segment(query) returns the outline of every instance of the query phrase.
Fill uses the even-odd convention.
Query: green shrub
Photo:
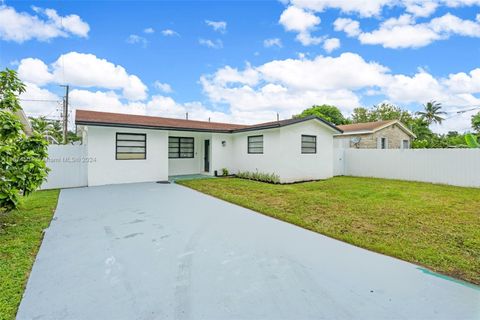
[[[222,175],[224,176],[228,176],[229,174],[229,172],[227,168],[223,168],[221,169],[222,171]]]
[[[48,142],[40,135],[36,132],[31,136],[26,136],[22,131],[22,125],[19,118],[13,113],[21,108],[19,104],[18,96],[25,91],[25,86],[17,77],[16,72],[8,69],[0,72],[0,182],[0,209],[9,210],[16,208],[18,205],[21,193],[25,196],[36,190],[46,178],[49,170],[46,166],[45,161],[47,157],[47,152]]]
[[[235,175],[238,177],[244,179],[252,180],[270,183],[277,184],[281,183],[280,182],[280,177],[274,173],[262,173],[257,171],[253,172],[247,171],[240,171]]]

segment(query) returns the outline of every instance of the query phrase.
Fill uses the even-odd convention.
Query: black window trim
[[[145,133],[140,133],[120,132],[116,132],[116,140],[115,155],[115,159],[120,161],[125,160],[146,160],[147,156],[147,134]],[[118,145],[119,140],[121,142],[128,141],[143,142],[144,142],[145,146],[118,146]],[[143,158],[121,159],[118,158],[118,153],[123,154],[143,154],[144,156]],[[143,148],[143,152],[118,152],[118,147]],[[126,139],[118,139],[119,134],[120,135],[129,135],[142,136],[144,137],[143,141],[142,140]]]
[[[254,135],[252,136],[248,136],[247,139],[247,153],[250,154],[263,154],[264,148],[264,142],[263,135]],[[260,137],[262,138],[262,145],[261,147],[262,151],[260,152],[251,152],[250,149],[251,149],[250,144],[250,139],[253,138],[257,138]],[[254,148],[261,148],[259,147],[251,147]]]
[[[171,159],[191,159],[195,158],[195,138],[193,137],[170,136],[169,136],[168,139],[168,158]],[[193,151],[192,152],[192,156],[184,157],[181,156],[181,140],[183,139],[187,139],[192,141],[192,147]],[[171,157],[170,154],[171,154],[170,149],[170,140],[171,138],[178,139],[178,152],[176,157]]]
[[[317,152],[317,136],[315,135],[306,135],[302,134],[301,137],[301,154],[316,154]],[[314,138],[315,141],[313,142],[314,144],[314,148],[313,146],[314,152],[304,152],[304,148],[309,148],[311,149],[313,147],[304,147],[303,142],[304,144],[304,142],[303,137]],[[309,141],[308,141],[304,141],[306,142],[313,143]]]

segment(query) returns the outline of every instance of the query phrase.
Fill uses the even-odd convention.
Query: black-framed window
[[[190,158],[194,158],[194,137],[169,137],[169,159]]]
[[[301,138],[301,153],[304,154],[313,154],[317,153],[317,140],[316,142],[317,137],[312,135],[302,135]]]
[[[263,154],[263,135],[258,135],[254,136],[248,136],[248,153],[251,154]]]
[[[116,133],[116,160],[142,160],[146,159],[146,134],[134,133]]]

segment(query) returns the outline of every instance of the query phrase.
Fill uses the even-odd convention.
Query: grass
[[[52,218],[57,202],[59,190],[51,190],[49,191],[38,191],[23,199],[22,203],[18,209],[7,213],[0,213],[0,319],[14,319],[31,269],[43,237],[43,230],[48,227]]]
[[[235,178],[213,179],[182,181],[178,183],[236,204],[351,244],[418,264],[437,272],[480,285],[480,189],[393,180],[349,177],[336,177],[328,180],[285,185],[276,185]]]

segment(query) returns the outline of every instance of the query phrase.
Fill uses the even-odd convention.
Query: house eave
[[[175,131],[203,132],[218,133],[231,133],[231,130],[212,129],[192,128],[182,127],[160,126],[155,126],[135,124],[115,123],[98,122],[90,121],[76,121],[75,124],[78,125],[92,126],[111,127],[131,128],[138,129],[162,130]]]
[[[238,133],[243,132],[263,130],[267,129],[278,128],[312,120],[317,120],[330,129],[334,131],[339,133],[344,132],[334,125],[318,117],[306,117],[308,118],[303,118],[292,121],[286,124],[278,123],[270,123],[263,126],[248,127],[236,129],[226,130],[228,129],[212,129],[194,128],[182,127],[160,126],[154,126],[137,124],[117,123],[100,122],[76,120],[74,124],[78,125],[94,126],[113,127],[134,128],[143,129],[160,130],[177,131],[202,132],[219,133]]]
[[[344,132],[340,134],[336,134],[335,137],[345,136],[354,135],[360,135],[371,134],[375,132],[376,131],[358,131]]]

